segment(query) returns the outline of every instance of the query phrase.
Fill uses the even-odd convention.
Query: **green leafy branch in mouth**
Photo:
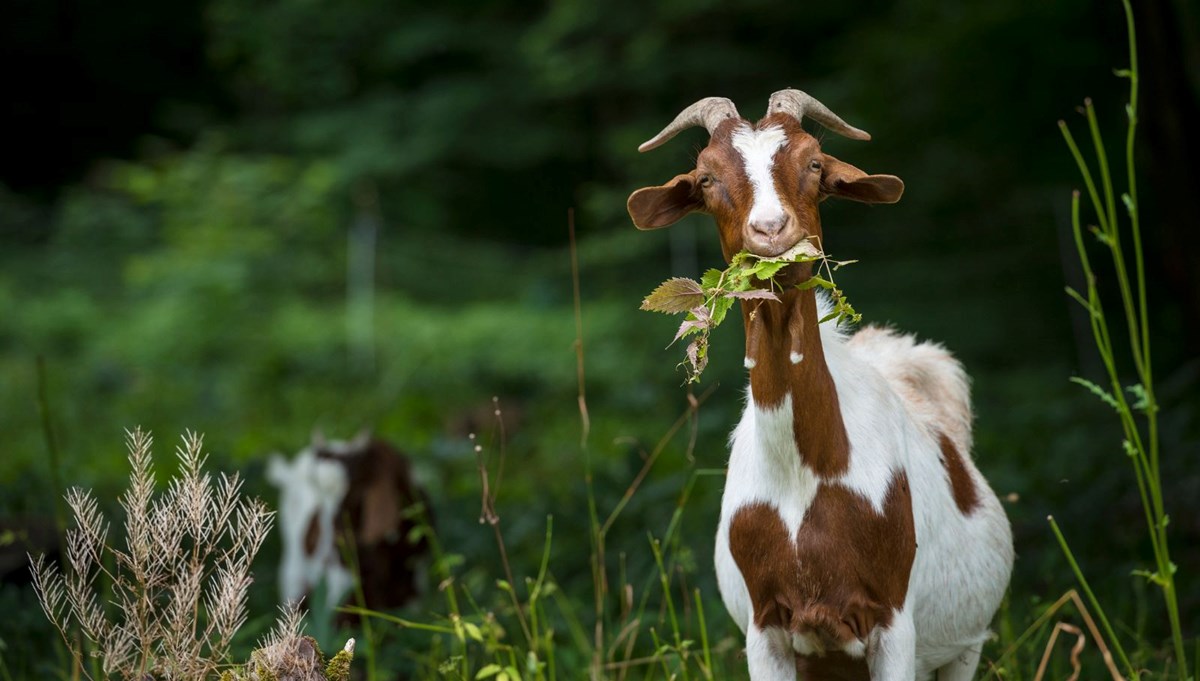
[[[775,278],[785,267],[792,264],[818,262],[815,274],[795,287],[800,290],[819,288],[827,290],[833,302],[833,309],[820,319],[819,323],[830,321],[857,323],[861,318],[833,279],[833,271],[857,261],[834,261],[806,238],[779,256],[764,257],[741,251],[733,257],[725,270],[710,269],[697,281],[687,278],[671,278],[659,285],[642,303],[639,309],[670,314],[687,313],[672,342],[691,336],[682,364],[688,374],[687,383],[698,382],[708,362],[709,333],[723,321],[736,300],[780,301],[779,294],[785,288]]]

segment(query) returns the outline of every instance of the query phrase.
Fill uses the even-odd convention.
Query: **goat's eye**
[[[810,170],[817,171],[821,170],[822,166],[820,159],[813,159],[809,165]]]
[[[699,183],[701,187],[707,188],[712,184],[714,180],[711,174],[702,174],[699,179]]]

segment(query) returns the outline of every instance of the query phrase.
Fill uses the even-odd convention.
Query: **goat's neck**
[[[836,476],[848,468],[849,444],[834,382],[826,362],[818,325],[819,318],[814,292],[790,288],[781,295],[782,303],[766,301],[743,301],[742,310],[746,333],[746,356],[750,369],[751,394],[755,405],[764,409],[777,408],[791,396],[793,433],[802,462],[820,476]]]

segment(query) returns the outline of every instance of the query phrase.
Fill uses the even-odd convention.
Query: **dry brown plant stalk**
[[[1072,603],[1077,610],[1093,640],[1095,640],[1105,665],[1114,681],[1126,681],[1125,677],[1119,672],[1111,652],[1079,594],[1073,589],[1067,591],[1055,602],[1043,612],[1017,641],[1004,652],[996,662],[989,663],[989,673],[982,678],[986,680],[999,675],[998,664],[1015,653],[1024,638],[1042,626],[1068,603]],[[1044,648],[1042,657],[1033,681],[1042,681],[1059,635],[1063,631],[1077,637],[1070,653],[1070,661],[1073,671],[1066,681],[1076,681],[1081,673],[1080,657],[1086,642],[1087,637],[1079,627],[1061,620],[1057,622]]]
[[[237,474],[214,477],[204,472],[203,436],[188,431],[177,451],[181,470],[158,495],[151,457],[152,436],[139,428],[126,433],[131,486],[119,499],[125,513],[123,546],[109,540],[109,526],[90,491],[73,487],[66,496],[76,524],[66,532],[66,570],[62,572],[42,556],[32,559],[34,586],[44,612],[59,631],[78,664],[83,655],[76,629],[86,638],[105,675],[128,679],[206,679],[228,664],[229,643],[245,621],[247,592],[252,580],[250,565],[272,526],[273,514],[260,500],[241,497],[242,481]],[[103,584],[105,602],[99,598]]]

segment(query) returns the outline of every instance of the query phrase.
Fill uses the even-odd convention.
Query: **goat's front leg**
[[[760,628],[752,621],[747,631],[746,650],[750,679],[754,681],[796,681],[796,659],[788,634],[778,627]]]
[[[868,646],[867,659],[871,681],[914,681],[916,671],[915,656],[915,629],[911,614],[904,610],[899,610],[894,612],[894,618],[887,627],[879,627],[873,632],[871,645]]]

